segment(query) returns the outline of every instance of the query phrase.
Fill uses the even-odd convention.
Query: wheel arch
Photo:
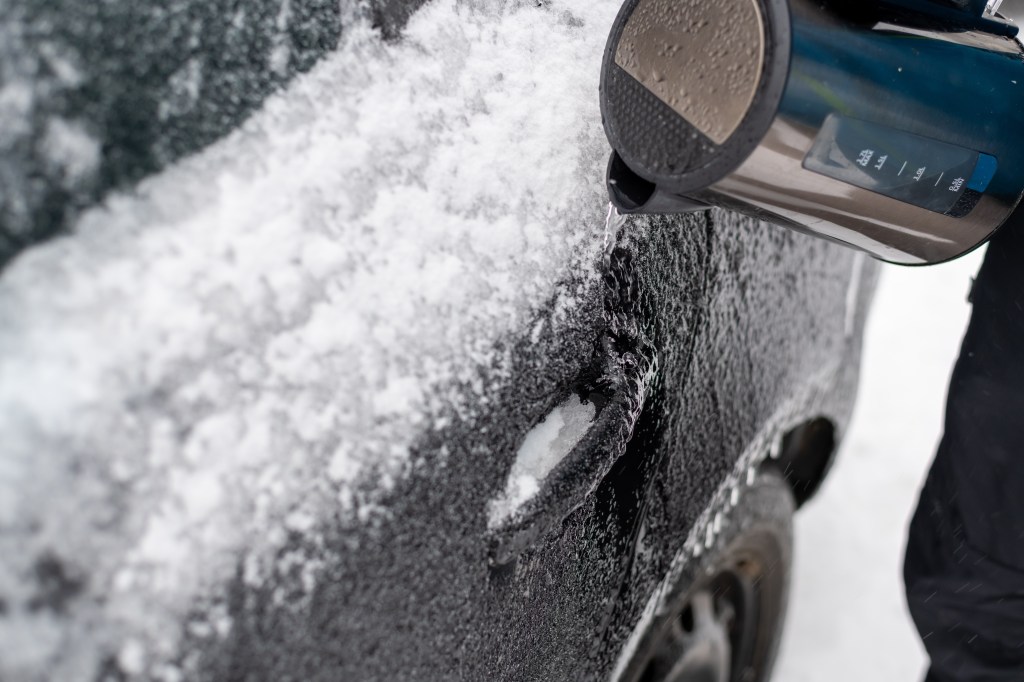
[[[766,464],[776,468],[790,486],[798,509],[815,496],[826,478],[834,462],[838,444],[838,435],[835,421],[825,416],[817,416],[801,423],[786,432],[781,441],[778,458],[766,460]]]

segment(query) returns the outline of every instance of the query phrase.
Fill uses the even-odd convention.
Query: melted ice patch
[[[589,429],[596,415],[596,406],[592,403],[584,403],[574,394],[564,403],[558,406],[528,433],[518,451],[502,497],[492,502],[489,517],[489,526],[495,527],[511,518],[521,506],[537,494],[544,479],[578,444]]]

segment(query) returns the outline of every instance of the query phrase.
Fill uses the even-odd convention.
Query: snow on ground
[[[946,265],[911,269],[886,265],[868,324],[860,391],[851,427],[835,467],[820,496],[798,514],[794,587],[786,633],[774,680],[778,682],[914,682],[923,678],[924,655],[904,605],[901,578],[902,555],[906,531],[920,487],[940,438],[947,385],[969,315],[966,299],[971,279],[981,262],[980,252]]]
[[[413,16],[402,43],[384,44],[366,23],[351,26],[340,50],[278,95],[231,137],[85,214],[71,236],[35,248],[11,264],[0,279],[0,673],[2,679],[80,679],[113,646],[124,669],[168,678],[152,663],[172,655],[182,614],[224,584],[244,558],[246,581],[257,586],[288,533],[302,533],[315,545],[319,520],[350,511],[355,523],[377,508],[362,486],[400,476],[414,439],[485,402],[510,372],[511,359],[500,340],[529,331],[540,311],[554,305],[553,325],[571,324],[578,301],[600,285],[595,266],[603,250],[606,201],[602,180],[606,149],[597,98],[601,56],[616,4],[561,0],[542,4],[437,0]],[[72,595],[38,594],[55,570]],[[225,632],[232,623],[212,612],[207,630]],[[61,145],[79,145],[74,134],[63,132]]]

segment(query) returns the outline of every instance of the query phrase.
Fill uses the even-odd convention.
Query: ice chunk
[[[596,414],[595,404],[582,402],[578,396],[574,395],[557,407],[541,422],[528,433],[518,451],[503,496],[491,503],[489,525],[493,527],[499,525],[511,517],[526,502],[539,492],[543,480],[572,450],[580,441],[589,429]]]

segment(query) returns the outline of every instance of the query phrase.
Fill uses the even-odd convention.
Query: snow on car
[[[599,64],[616,3],[557,0],[537,4],[439,0],[423,5],[342,3],[342,37],[308,72],[294,76],[221,140],[94,201],[84,199],[60,237],[26,241],[0,275],[0,672],[4,680],[417,678],[587,679],[629,669],[649,634],[645,628],[704,556],[745,528],[738,490],[757,485],[760,463],[810,441],[823,469],[852,405],[859,338],[875,270],[835,248],[718,211],[707,218],[608,220],[602,177],[607,154],[597,102]],[[117,149],[67,113],[47,119],[38,146],[64,169],[56,178],[90,178]],[[168,73],[175,108],[204,107],[203,80],[220,77],[213,62]],[[62,53],[67,75],[86,71],[72,53],[96,36],[71,32],[25,49]],[[0,98],[6,105],[39,96],[41,76],[11,68]],[[269,36],[312,3],[285,0],[264,13]],[[279,36],[251,67],[281,71],[285,58]],[[2,17],[6,31],[26,35],[46,25],[14,12]],[[382,41],[380,16],[411,16],[398,35]],[[30,103],[0,129],[15,140]],[[241,27],[259,19],[239,9],[231,20]]]

